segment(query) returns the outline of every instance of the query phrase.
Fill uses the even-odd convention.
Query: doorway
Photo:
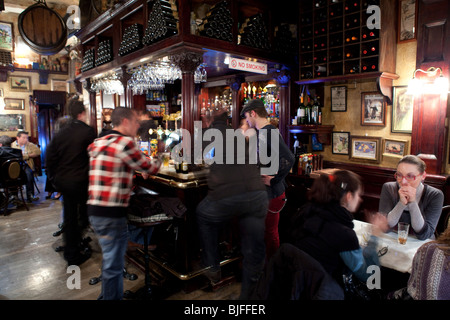
[[[45,157],[46,159],[46,148],[49,143],[54,135],[55,124],[58,118],[62,116],[61,111],[59,105],[49,104],[38,104],[38,108],[39,112],[37,115],[38,133],[38,142],[40,146],[41,152],[41,162],[42,168],[46,168]]]

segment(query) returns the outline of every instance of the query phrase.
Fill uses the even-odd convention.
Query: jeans
[[[123,271],[125,263],[124,258],[127,248],[128,240],[127,217],[115,218],[96,216],[89,216],[90,223],[94,230],[102,250],[102,254],[103,258],[102,263],[102,288],[98,300],[123,300]]]
[[[30,198],[30,196],[34,196],[34,173],[32,169],[28,166],[26,166],[25,169],[25,173],[27,178],[26,189],[27,197]]]
[[[211,266],[210,271],[215,272],[220,271],[220,265],[218,249],[218,239],[220,229],[224,222],[228,221],[235,217],[239,217],[239,224],[241,243],[241,252],[243,256],[243,267],[241,292],[240,299],[248,299],[257,281],[263,270],[265,259],[265,245],[264,240],[265,220],[268,204],[268,197],[266,191],[256,191],[237,195],[215,201],[208,197],[204,198],[197,207],[197,219],[200,237],[203,249],[203,262],[205,266]]]

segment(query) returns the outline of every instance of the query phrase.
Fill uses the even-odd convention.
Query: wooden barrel
[[[64,21],[58,13],[47,7],[45,3],[38,3],[29,7],[20,14],[18,20],[18,26],[19,32],[23,38],[24,42],[35,52],[42,55],[50,55],[55,54],[62,50],[65,46],[67,41],[67,27]]]

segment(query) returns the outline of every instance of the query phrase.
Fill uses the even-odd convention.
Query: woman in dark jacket
[[[359,244],[357,236],[353,229],[353,217],[352,213],[356,212],[361,202],[362,184],[359,176],[350,171],[339,170],[330,175],[323,174],[316,179],[308,195],[310,201],[302,208],[294,219],[289,233],[290,242],[320,262],[326,271],[334,277],[338,282],[342,284],[342,275],[349,270],[355,274],[364,283],[371,274],[366,272],[369,265],[379,265],[377,253],[375,249],[377,239],[375,235],[387,230],[387,222],[385,217],[378,213],[371,216],[371,222],[373,226],[372,235],[363,255],[363,251]]]

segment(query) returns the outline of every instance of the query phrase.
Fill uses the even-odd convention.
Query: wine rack
[[[239,29],[239,33],[240,41],[238,41],[238,45],[239,44],[261,49],[268,50],[271,48],[269,40],[267,28],[262,13],[259,13],[246,19]]]
[[[139,49],[142,47],[142,25],[135,23],[129,27],[125,28],[121,43],[119,49],[119,56],[123,56]]]
[[[382,6],[382,0],[316,0],[312,1],[302,1],[300,5],[299,29],[300,41],[300,81],[327,77],[352,75],[370,72],[389,71],[391,70],[380,70],[380,30],[367,28],[366,23],[370,15],[366,11],[369,5]]]
[[[222,1],[211,7],[202,22],[198,29],[200,35],[232,42],[233,38],[232,32],[233,20],[231,12],[228,7],[227,1]]]
[[[143,38],[143,42],[145,45],[149,45],[178,33],[178,13],[176,5],[168,1],[160,0],[155,0],[153,6],[151,12],[150,10],[147,26]]]
[[[98,45],[97,56],[95,61],[95,65],[98,66],[104,64],[113,60],[112,48],[112,44],[110,39],[109,39],[101,41]]]
[[[289,24],[283,24],[275,28],[275,34],[273,42],[274,44],[274,51],[278,52],[282,54],[290,54],[295,55],[297,52],[297,47],[298,41],[295,36],[294,37],[295,32],[291,31],[291,28]]]
[[[87,49],[84,53],[81,69],[82,72],[84,72],[93,68],[94,68],[95,64],[95,48],[90,48],[92,49]]]

